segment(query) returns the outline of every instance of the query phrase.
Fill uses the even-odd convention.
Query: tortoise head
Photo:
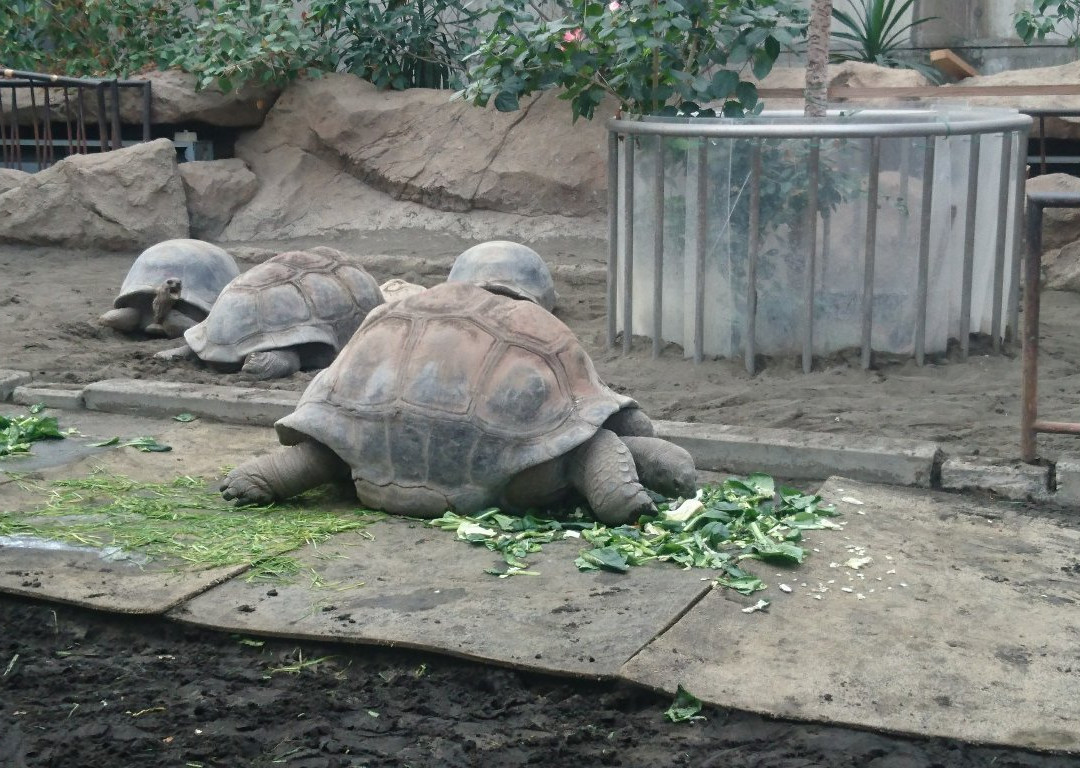
[[[492,292],[534,302],[549,311],[553,310],[557,297],[550,271],[539,254],[526,246],[508,241],[490,241],[469,248],[457,257],[447,278],[447,282],[469,282]]]

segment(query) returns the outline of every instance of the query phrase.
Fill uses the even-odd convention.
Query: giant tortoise
[[[697,474],[688,452],[652,435],[652,425],[633,400],[615,393],[601,382],[588,356],[568,327],[535,303],[499,295],[467,283],[446,283],[373,310],[333,364],[313,378],[294,412],[275,423],[278,436],[285,448],[248,461],[228,474],[221,487],[224,497],[244,503],[264,503],[289,497],[324,483],[351,478],[360,502],[372,508],[410,516],[437,517],[450,508],[466,515],[494,505],[513,512],[559,504],[574,490],[582,494],[600,521],[618,525],[655,508],[642,483],[669,496],[694,494]]]
[[[259,379],[286,377],[301,369],[323,368],[329,364],[372,309],[383,303],[383,297],[373,277],[346,254],[330,248],[317,247],[306,251],[292,251],[279,254],[243,273],[226,286],[207,318],[184,333],[186,346],[158,353],[164,359],[194,355],[213,366],[227,370],[239,368]]]
[[[232,255],[217,246],[196,239],[173,239],[158,243],[142,252],[131,267],[114,302],[114,308],[100,316],[99,321],[104,325],[125,332],[142,331],[151,335],[162,335],[172,338],[179,337],[189,328],[206,318],[222,289],[240,273]]]

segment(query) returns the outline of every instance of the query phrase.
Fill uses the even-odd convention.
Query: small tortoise
[[[246,503],[262,503],[289,497],[320,484],[352,478],[359,501],[372,508],[410,516],[437,517],[450,508],[466,515],[494,505],[512,511],[556,505],[574,490],[583,495],[600,521],[618,525],[655,508],[641,483],[670,496],[692,496],[697,485],[693,460],[685,450],[653,436],[652,425],[633,400],[615,393],[600,381],[591,361],[569,328],[535,303],[497,295],[468,283],[447,283],[374,310],[333,364],[313,379],[294,412],[275,423],[283,449],[248,461],[228,474],[221,487],[224,497]]]
[[[143,251],[131,267],[114,302],[114,308],[98,318],[103,325],[125,332],[143,331],[148,334],[177,338],[189,328],[206,318],[222,289],[240,273],[232,256],[224,250],[207,242],[191,239],[174,239],[161,242]]]
[[[226,286],[208,317],[185,333],[186,346],[158,353],[163,360],[193,355],[217,367],[234,371],[237,367],[259,379],[281,378],[302,369],[323,368],[330,363],[373,308],[384,302],[375,279],[345,253],[329,248],[317,247],[306,251],[293,251],[279,254],[245,272]]]
[[[549,268],[536,251],[521,244],[509,241],[488,241],[469,248],[457,257],[447,277],[447,282],[465,282],[474,284],[493,292],[535,302],[548,311],[553,311],[558,298]]]

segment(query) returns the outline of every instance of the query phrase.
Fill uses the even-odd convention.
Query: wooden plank
[[[940,49],[929,52],[930,64],[946,75],[960,80],[978,75],[978,71],[958,55],[949,49]]]

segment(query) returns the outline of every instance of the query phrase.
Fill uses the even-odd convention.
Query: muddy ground
[[[919,368],[911,359],[880,360],[873,370],[862,371],[855,351],[819,361],[811,375],[803,374],[798,359],[764,360],[765,369],[751,378],[737,360],[711,360],[699,365],[683,358],[682,349],[670,344],[659,360],[652,359],[648,342],[640,341],[630,356],[606,350],[603,271],[607,246],[601,241],[563,238],[532,244],[554,266],[561,301],[557,313],[582,338],[602,375],[614,388],[633,394],[655,418],[937,440],[950,452],[1017,457],[1019,436],[1020,361],[1017,349],[993,357],[975,342],[976,354],[966,363],[941,358]],[[152,358],[154,351],[174,345],[162,340],[132,340],[96,324],[97,315],[108,308],[135,254],[77,253],[62,249],[1,246],[0,259],[0,367],[33,370],[41,380],[84,382],[120,376],[251,385],[242,375],[222,375],[190,362],[163,363]],[[1080,295],[1052,292],[1043,295],[1040,414],[1052,419],[1080,421]],[[442,279],[454,256],[470,243],[425,231],[397,231],[324,242],[364,257],[378,281],[397,276],[430,285]],[[245,268],[289,244],[226,244]],[[1080,448],[1073,438],[1041,436],[1040,448],[1047,459]],[[269,386],[302,389],[312,376],[302,373]]]
[[[636,688],[595,682],[548,678],[405,651],[260,640],[206,632],[152,618],[110,616],[0,596],[0,741],[0,764],[6,768],[200,767],[204,768],[409,766],[420,768],[543,766],[669,766],[891,768],[1018,768],[1076,768],[1078,758],[965,745],[942,739],[910,739],[836,727],[785,723],[734,711],[706,709],[702,721],[674,724],[662,717],[671,700]]]

